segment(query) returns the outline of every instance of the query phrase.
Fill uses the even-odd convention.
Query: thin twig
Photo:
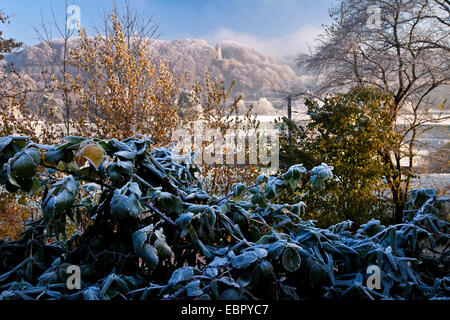
[[[42,165],[46,168],[55,170],[59,172],[69,174],[76,177],[78,179],[80,179],[95,183],[100,185],[113,191],[113,190],[117,189],[112,186],[100,180],[89,177],[79,174],[79,173],[67,170],[61,170],[55,167],[46,165]]]
[[[167,222],[173,226],[176,226],[176,224],[173,220],[168,217],[163,213],[160,211],[150,203],[144,203],[144,205],[156,213],[161,216],[161,218],[165,220]]]

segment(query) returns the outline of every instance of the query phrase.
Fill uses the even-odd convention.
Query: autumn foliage
[[[171,131],[177,124],[177,111],[174,101],[177,94],[177,84],[167,63],[163,61],[156,64],[151,61],[148,42],[133,36],[129,43],[126,39],[121,25],[114,16],[111,17],[113,25],[112,33],[105,36],[98,35],[94,38],[88,37],[85,30],[81,30],[79,36],[79,47],[71,52],[73,63],[80,72],[72,81],[74,91],[79,95],[80,105],[75,121],[78,127],[85,136],[97,136],[103,138],[110,138],[115,137],[121,139],[134,134],[143,134],[153,137],[156,143],[167,143],[170,139]]]

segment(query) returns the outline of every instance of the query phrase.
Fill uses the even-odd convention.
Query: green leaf
[[[120,182],[121,181],[129,179],[133,174],[134,168],[133,163],[129,161],[120,161],[113,163],[109,164],[106,170],[108,176],[111,181],[115,184]]]
[[[318,191],[324,188],[325,184],[324,181],[332,178],[333,176],[332,171],[334,168],[324,163],[323,162],[320,166],[316,166],[312,170],[311,169],[312,175],[309,181],[315,191]]]
[[[0,152],[2,152],[13,140],[12,138],[8,136],[9,137],[0,137]]]
[[[114,274],[110,274],[105,280],[103,284],[102,288],[100,292],[100,296],[106,296],[109,289],[114,281]]]
[[[153,269],[158,265],[159,261],[159,260],[156,248],[150,245],[146,244],[140,249],[138,254],[147,265]]]
[[[239,255],[232,258],[231,263],[232,261],[232,266],[237,269],[244,269],[246,268],[258,259],[257,255],[253,252],[249,251],[251,252],[245,252]]]
[[[154,228],[153,224],[147,225],[149,226],[144,227],[137,231],[133,233],[133,245],[136,253],[140,250],[147,239],[149,234],[154,230]]]
[[[75,201],[79,185],[79,184],[71,175],[65,178],[52,185],[47,197],[43,202],[43,215],[47,222],[50,222],[54,216],[55,212],[61,212],[71,209]]]
[[[110,203],[111,213],[114,216],[121,217],[125,217],[130,215],[136,217],[140,215],[142,210],[139,199],[141,195],[141,192],[137,183],[127,183],[122,189],[118,190],[116,189]],[[129,193],[128,197],[122,194],[125,193]]]
[[[201,190],[199,191],[195,191],[195,192],[188,195],[185,200],[189,202],[200,201],[198,202],[203,202],[209,200],[209,196],[205,191]]]
[[[55,208],[58,212],[69,209],[73,204],[75,201],[76,196],[79,185],[77,181],[76,181],[72,178],[73,179],[68,179],[64,186],[64,189],[59,193],[55,196]]]
[[[142,211],[142,206],[141,208],[139,196],[135,193],[133,193],[128,196],[128,200],[130,204],[129,211],[130,215],[134,217],[139,217]]]
[[[186,280],[194,276],[194,269],[191,267],[183,267],[178,269],[173,272],[171,277],[168,283],[170,285],[175,285],[182,281]]]
[[[155,241],[154,245],[158,252],[158,254],[161,259],[170,258],[172,257],[173,253],[171,249],[164,239],[162,239],[160,238]]]
[[[240,286],[242,288],[247,286],[251,283],[252,279],[251,275],[248,273],[243,273],[238,277],[237,282]]]
[[[115,156],[128,160],[133,160],[136,155],[136,153],[135,152],[125,151],[119,151],[114,153]]]
[[[286,271],[290,272],[294,272],[298,270],[300,267],[301,263],[301,259],[299,253],[293,248],[289,247],[285,249],[285,250],[282,257],[282,264]]]
[[[125,217],[129,215],[130,205],[130,203],[127,197],[118,193],[117,189],[114,195],[111,200],[110,206],[111,210],[111,214],[114,216],[121,217]]]
[[[110,140],[109,143],[111,146],[118,150],[125,151],[133,152],[133,151],[130,146],[129,146],[125,143],[117,140],[117,139],[114,138]]]
[[[266,182],[270,179],[269,178],[267,175],[263,174],[262,174],[258,176],[256,180],[257,183],[261,183],[263,182],[268,183]]]
[[[200,280],[196,280],[189,282],[186,286],[187,297],[195,297],[199,296],[203,294],[203,292],[200,288]]]
[[[52,221],[54,216],[55,211],[54,198],[55,197],[51,197],[45,204],[43,207],[43,215],[44,219],[48,222]]]
[[[67,136],[63,138],[64,140],[69,142],[73,144],[78,144],[85,141],[87,139],[82,137],[76,136]]]
[[[284,293],[290,297],[290,298],[295,300],[299,300],[299,298],[296,292],[297,288],[290,286],[282,284],[280,286]]]
[[[59,212],[60,212],[66,209],[69,209],[71,205],[74,201],[75,199],[74,194],[73,194],[67,190],[63,190],[63,191],[59,193],[54,197],[55,209]]]
[[[220,278],[217,280],[231,287],[239,289],[240,287],[240,285],[230,277],[224,276]]]
[[[32,178],[36,173],[38,167],[40,163],[41,154],[39,150],[35,148],[30,148],[22,151],[18,153],[13,157],[9,159],[8,164],[8,173],[11,177],[16,178]],[[16,182],[10,181],[14,184]]]
[[[133,243],[134,249],[136,253],[139,252],[143,245],[147,239],[147,234],[144,232],[140,230],[139,230],[135,232],[134,232],[132,237],[133,239]]]
[[[46,152],[45,153],[45,162],[51,163],[55,163],[55,164],[62,160],[62,159],[64,156],[65,150],[58,150],[54,149],[56,150],[50,150]]]
[[[228,264],[229,260],[227,257],[221,257],[215,256],[213,261],[207,266],[216,268],[226,266]]]
[[[310,280],[313,287],[318,287],[316,286],[327,284],[330,282],[330,278],[329,273],[325,266],[321,264],[317,263],[312,266],[312,267],[310,271]]]
[[[231,288],[226,290],[218,297],[218,300],[240,300],[241,296],[241,295],[240,291]]]
[[[255,247],[254,246],[253,251],[256,255],[258,259],[260,259],[264,258],[268,255],[268,251],[266,249],[257,247]]]
[[[83,299],[86,300],[100,300],[100,290],[98,287],[92,286],[83,290]]]
[[[273,267],[271,263],[265,260],[258,265],[263,273],[266,277],[269,277],[273,275]]]
[[[169,213],[181,213],[183,209],[183,205],[182,200],[178,197],[170,193],[166,192],[161,192],[159,195],[159,202],[161,209]]]
[[[268,250],[269,253],[272,258],[277,259],[283,251],[283,250],[285,247],[285,245],[283,241],[277,241],[272,244]]]
[[[197,243],[201,250],[204,256],[209,259],[212,259],[214,256],[211,252],[203,243],[199,238],[197,241]]]
[[[186,213],[181,215],[175,220],[175,222],[178,228],[183,229],[184,229],[189,225],[191,220],[194,215],[193,213],[189,212]]]
[[[238,201],[242,198],[243,191],[246,189],[245,185],[241,183],[237,183],[232,186],[233,194],[232,199],[237,202]]]
[[[302,173],[306,172],[306,169],[301,165],[295,165],[290,167],[288,171],[283,175],[283,178],[285,182],[285,184],[289,185],[292,190],[295,191],[295,189],[296,189]]]

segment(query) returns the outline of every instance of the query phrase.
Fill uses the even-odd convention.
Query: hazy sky
[[[267,53],[278,55],[293,54],[299,51],[309,50],[307,44],[313,45],[322,28],[322,24],[329,23],[328,8],[334,4],[337,0],[157,0],[131,0],[131,4],[144,14],[153,15],[159,24],[161,33],[160,39],[176,40],[174,39],[199,38],[204,39],[213,44],[219,41],[228,40],[235,41]],[[64,22],[65,0],[0,0],[0,9],[13,16],[9,25],[0,25],[6,37],[13,37],[29,45],[38,42],[32,27],[38,25],[41,20],[41,11],[47,21],[52,17],[52,8],[60,23]],[[103,11],[111,9],[113,0],[67,0],[68,5],[74,4],[80,7],[81,15],[81,26],[88,27],[99,23]],[[118,0],[119,6],[122,0]]]

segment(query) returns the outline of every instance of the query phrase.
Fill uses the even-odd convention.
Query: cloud
[[[233,41],[265,53],[277,56],[293,55],[302,52],[309,52],[309,48],[313,49],[317,44],[317,38],[322,32],[321,28],[311,25],[305,25],[299,29],[275,38],[263,38],[225,28],[220,28],[209,34],[203,37],[207,41],[212,44],[222,41]]]

